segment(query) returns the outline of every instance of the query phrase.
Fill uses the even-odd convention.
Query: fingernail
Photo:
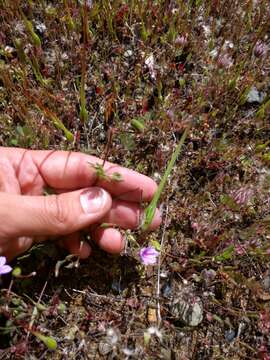
[[[84,212],[90,214],[99,212],[103,209],[106,202],[106,197],[107,199],[106,193],[103,189],[95,187],[94,187],[84,191],[80,196],[80,200],[82,208],[83,208]]]

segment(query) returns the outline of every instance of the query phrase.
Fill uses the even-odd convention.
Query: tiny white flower
[[[162,335],[161,331],[156,327],[152,326],[147,329],[147,333],[150,335],[155,335],[160,339],[162,339]]]
[[[225,40],[223,47],[225,49],[230,48],[231,50],[234,46],[234,45],[231,41],[227,40]]]
[[[133,51],[129,49],[130,50],[126,50],[124,53],[124,57],[128,57],[127,58],[132,56],[133,55]]]
[[[212,58],[215,58],[217,56],[218,52],[216,48],[212,50],[211,49],[210,53],[209,53]]]
[[[37,21],[36,20],[35,25],[36,29],[41,33],[44,33],[47,29],[46,25],[44,23]]]
[[[92,8],[93,4],[93,1],[91,0],[85,0],[87,1],[83,0],[79,0],[79,2],[82,6],[83,5],[86,3],[86,5],[88,8]]]
[[[152,79],[156,80],[156,72],[154,66],[155,66],[155,62],[153,54],[152,53],[146,58],[145,63],[146,67],[147,66]]]
[[[106,333],[108,339],[112,345],[116,344],[118,341],[118,336],[116,332],[113,328],[109,328],[107,331],[107,335]]]
[[[123,353],[127,356],[129,357],[130,356],[134,355],[134,351],[130,349],[126,348],[122,349]]]
[[[210,37],[211,33],[211,31],[210,26],[206,25],[201,26],[203,27],[204,33],[206,37]]]

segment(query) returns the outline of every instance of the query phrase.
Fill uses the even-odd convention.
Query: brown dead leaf
[[[151,323],[156,323],[157,321],[156,309],[154,308],[149,307],[148,310],[147,314],[147,318],[150,324]]]
[[[270,293],[264,290],[260,284],[260,283],[254,280],[255,279],[251,279],[247,282],[247,286],[251,291],[252,293],[255,298],[264,301],[269,301],[270,299]]]

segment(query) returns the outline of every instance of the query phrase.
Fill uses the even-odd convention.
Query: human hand
[[[120,232],[115,227],[102,228],[98,225],[108,223],[123,229],[134,229],[138,227],[141,212],[140,201],[150,201],[157,188],[156,183],[148,177],[133,171],[108,162],[104,164],[105,173],[109,176],[115,173],[121,174],[121,181],[109,181],[98,178],[95,169],[88,164],[102,164],[102,160],[82,153],[59,151],[35,151],[16,148],[10,148],[0,147],[0,255],[6,256],[9,260],[24,252],[31,247],[33,243],[44,241],[49,238],[56,238],[59,243],[72,253],[82,258],[88,257],[91,252],[90,244],[80,239],[80,230],[84,229],[89,230],[91,236],[103,250],[112,253],[118,253],[124,248],[124,240]],[[157,210],[150,229],[154,229],[159,226],[161,219]],[[55,194],[43,196],[45,187],[53,189]]]

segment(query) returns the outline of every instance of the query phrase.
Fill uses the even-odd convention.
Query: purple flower
[[[247,204],[253,195],[254,193],[253,189],[250,187],[242,187],[237,190],[234,190],[231,194],[231,195],[235,202],[239,205],[243,205]]]
[[[260,40],[259,39],[256,43],[256,44],[254,48],[254,55],[257,57],[262,57],[266,56],[268,51],[268,47],[265,43]]]
[[[144,265],[153,265],[156,263],[157,259],[158,255],[159,257],[159,252],[154,248],[150,246],[151,247],[145,247],[141,249],[139,253],[141,260]]]
[[[2,275],[10,272],[11,270],[12,272],[12,268],[8,265],[6,265],[6,257],[2,256],[0,256],[0,275]]]
[[[231,57],[228,53],[225,53],[220,55],[217,62],[220,67],[229,68],[233,65],[233,61]]]
[[[185,34],[181,36],[180,35],[176,37],[178,38],[175,39],[175,44],[178,45],[182,46],[186,46],[188,42],[188,38],[187,34]]]

